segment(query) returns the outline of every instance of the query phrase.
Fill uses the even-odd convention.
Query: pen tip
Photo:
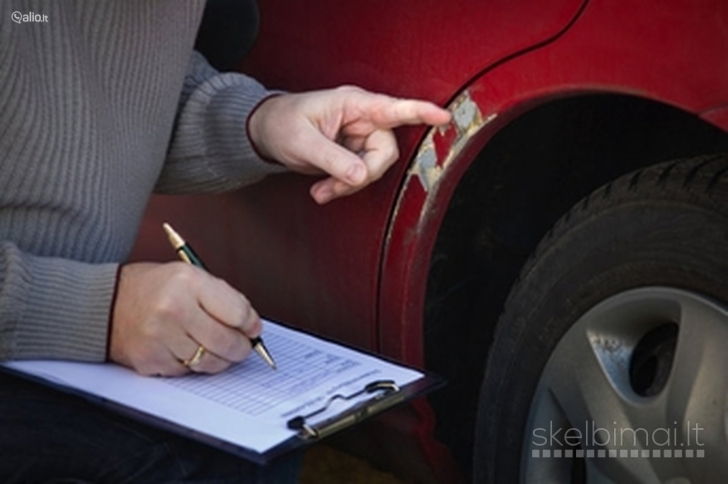
[[[253,348],[264,361],[273,369],[277,369],[277,366],[275,362],[260,337],[256,337],[251,339],[251,341]]]

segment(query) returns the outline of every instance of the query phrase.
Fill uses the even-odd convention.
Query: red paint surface
[[[497,66],[486,72],[469,87],[469,92],[479,106],[484,117],[497,113],[497,118],[473,140],[470,149],[451,164],[437,189],[429,193],[429,205],[436,210],[425,211],[423,201],[409,194],[410,185],[419,185],[419,181],[411,178],[405,186],[396,213],[401,214],[393,220],[382,278],[380,325],[384,328],[398,328],[381,332],[381,351],[411,361],[421,361],[422,313],[428,268],[427,263],[444,210],[460,178],[475,154],[497,130],[525,110],[556,97],[577,95],[589,92],[615,92],[644,96],[696,113],[724,129],[728,128],[728,116],[725,109],[713,108],[725,105],[728,100],[728,4],[719,1],[655,3],[605,2],[590,2],[574,26],[556,41]],[[415,226],[411,225],[414,219],[420,222]]]
[[[203,214],[183,235],[196,241],[198,253],[232,254],[233,263],[209,264],[221,275],[245,291],[264,315],[298,324],[356,345],[376,350],[378,336],[376,327],[381,256],[391,211],[407,164],[425,130],[419,127],[398,130],[403,160],[375,185],[353,197],[320,208],[308,198],[309,177],[278,176],[229,196],[178,202],[153,200],[150,211],[154,224],[147,223],[142,231],[143,244],[135,253],[135,258],[163,253],[165,240],[157,240],[156,222],[165,217],[177,225],[184,223],[162,215],[183,205],[204,204]],[[359,2],[264,0],[260,2],[262,21],[259,40],[243,68],[271,87],[299,90],[330,86],[348,82],[397,95],[418,96],[443,104],[485,66],[553,35],[573,16],[580,0],[552,1],[547,12],[539,2],[490,1],[473,9],[472,2],[408,1]],[[528,26],[517,22],[526,15],[533,19]]]
[[[398,130],[402,159],[380,182],[354,196],[319,208],[307,196],[312,179],[293,175],[279,176],[227,196],[153,200],[134,258],[174,259],[160,228],[161,220],[169,221],[194,245],[213,271],[244,290],[262,314],[306,327],[311,330],[415,364],[422,364],[422,312],[429,258],[448,200],[471,159],[498,129],[529,108],[554,98],[589,92],[619,92],[648,97],[693,112],[726,129],[728,123],[728,2],[717,0],[640,1],[592,0],[567,32],[563,32],[582,6],[580,0],[538,1],[491,0],[487,1],[390,0],[343,2],[331,0],[260,0],[262,20],[259,42],[242,68],[271,87],[300,90],[350,83],[400,96],[418,96],[444,105],[466,87],[485,117],[497,115],[449,165],[437,186],[427,194],[416,177],[405,176],[425,131],[422,127]],[[421,410],[419,423],[412,428],[433,460],[436,453],[429,437],[431,423]],[[439,160],[453,144],[452,130],[435,138]]]

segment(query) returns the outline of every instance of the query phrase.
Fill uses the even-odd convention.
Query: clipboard
[[[86,399],[93,403],[145,423],[212,446],[259,464],[264,465],[287,453],[315,443],[445,385],[443,380],[436,376],[275,323],[266,320],[264,324],[267,345],[278,361],[279,370],[272,370],[253,355],[237,366],[219,375],[193,375],[175,378],[145,377],[114,364],[99,364],[58,361],[14,361],[0,364],[0,369]],[[263,388],[262,394],[275,378],[283,382],[274,390],[289,389],[297,391],[304,386],[296,379],[318,378],[312,388],[291,399],[268,401],[270,408],[256,414],[250,409],[261,403],[245,393],[252,388]],[[287,360],[310,362],[313,357],[323,361],[319,373],[293,368],[287,369]],[[229,386],[231,395],[242,399],[237,408],[213,400],[211,395],[226,394],[221,382]],[[303,359],[284,353],[283,343],[292,343]],[[254,378],[261,378],[261,387],[254,386]],[[287,381],[285,371],[293,372]],[[237,391],[245,385],[251,385],[244,391]],[[234,427],[237,420],[240,431]]]

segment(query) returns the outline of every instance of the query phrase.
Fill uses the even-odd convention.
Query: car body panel
[[[409,160],[426,129],[412,126],[398,131],[402,160],[377,183],[354,196],[320,207],[307,196],[311,179],[294,175],[276,176],[233,194],[208,199],[155,197],[141,231],[143,242],[135,251],[134,258],[165,257],[165,247],[153,239],[163,218],[168,220],[203,253],[210,267],[245,292],[265,316],[299,325],[361,347],[378,350],[377,314],[381,255],[391,212]],[[580,0],[559,0],[546,7],[535,1],[441,2],[437,1],[319,2],[261,0],[260,38],[241,68],[271,87],[296,91],[351,83],[396,95],[422,97],[443,104],[484,68],[556,35],[573,19],[581,5]],[[350,39],[353,25],[367,25],[367,39]],[[185,219],[184,213],[203,214],[193,220]],[[518,22],[518,18],[534,18],[528,26]],[[466,53],[455,48],[463,43],[469,46]]]
[[[454,113],[463,102],[471,104],[473,126],[458,126],[457,118],[447,130],[431,130],[415,157],[395,208],[384,259],[379,322],[382,328],[398,328],[381,332],[380,349],[385,353],[408,361],[423,362],[422,319],[429,258],[438,228],[457,183],[474,157],[497,131],[529,109],[558,98],[599,93],[620,93],[653,99],[699,115],[724,130],[728,129],[728,117],[724,106],[728,98],[728,4],[705,0],[695,14],[696,3],[684,1],[665,5],[633,4],[626,2],[590,2],[572,27],[555,41],[511,59],[485,72],[468,86],[450,106]],[[422,183],[422,159],[436,166],[437,182]],[[663,49],[670,53],[669,63],[654,55]],[[691,37],[689,32],[701,32],[700,38]],[[429,152],[434,155],[434,161],[427,161]],[[648,18],[655,19],[654,25],[644,21]]]
[[[241,68],[270,87],[294,91],[322,88],[349,83],[398,96],[416,96],[449,106],[456,116],[450,126],[440,129],[408,127],[396,130],[402,158],[380,181],[353,196],[319,207],[307,195],[312,179],[292,174],[272,176],[260,183],[231,194],[212,197],[153,197],[133,259],[174,260],[161,230],[161,223],[168,220],[194,245],[211,270],[245,292],[263,315],[417,365],[424,365],[423,312],[430,256],[451,196],[471,162],[497,132],[534,107],[564,97],[603,93],[618,93],[651,99],[695,114],[728,131],[728,1],[692,0],[629,2],[625,0],[562,0],[546,3],[533,0],[462,1],[412,0],[353,2],[286,0],[259,0],[262,20],[259,41]],[[437,480],[444,482],[446,457],[432,437],[433,415],[425,402],[419,402],[396,415],[384,416],[379,423],[415,436],[426,459],[438,462]]]

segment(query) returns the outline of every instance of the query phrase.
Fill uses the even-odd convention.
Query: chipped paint
[[[472,100],[467,90],[466,92],[456,100],[452,108],[453,120],[456,126],[461,130],[466,130],[472,126],[477,125],[478,120],[482,120],[482,116],[476,104]]]
[[[415,160],[415,163],[410,171],[410,175],[416,175],[419,179],[426,192],[429,192],[432,187],[437,181],[441,175],[442,169],[437,163],[437,156],[433,139],[433,131],[430,131],[420,148]]]
[[[452,114],[452,121],[448,126],[430,130],[420,147],[408,176],[417,176],[425,191],[429,193],[438,183],[447,166],[462,150],[472,138],[482,127],[491,122],[498,116],[494,113],[484,118],[477,104],[472,98],[470,93],[467,89],[449,106],[449,110]],[[449,130],[454,130],[455,136],[443,159],[438,159],[434,138],[436,133],[443,137]]]

